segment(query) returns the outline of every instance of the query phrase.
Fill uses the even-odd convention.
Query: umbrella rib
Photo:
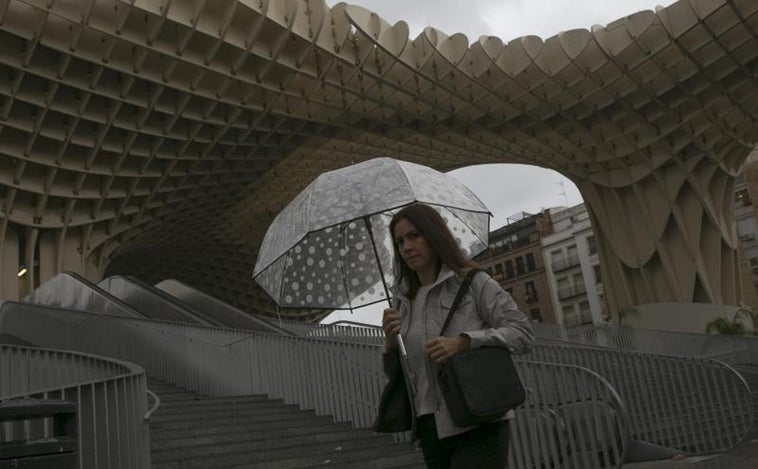
[[[279,286],[278,297],[275,302],[277,305],[281,303],[284,287],[284,283],[285,283],[288,260],[292,256],[292,251],[288,250],[285,254],[284,264],[281,276],[281,280]]]
[[[403,165],[399,164],[397,166],[399,167],[405,178],[407,185],[412,188],[410,177],[409,177],[407,172]],[[416,197],[415,192],[413,195],[415,200]]]
[[[480,241],[485,244],[488,244],[488,240],[486,241],[481,238],[476,230],[472,229],[463,219],[454,212],[448,208],[450,214],[460,221],[463,225],[468,227],[473,235]],[[461,209],[456,208],[456,210],[459,210],[463,212],[474,213],[484,213],[484,212],[472,211]],[[488,224],[488,229],[487,233],[489,233],[489,217],[487,218]],[[487,213],[491,216],[491,212],[486,212]],[[444,205],[439,205],[446,208]]]
[[[384,290],[386,299],[391,307],[390,294],[385,281],[384,273],[379,256],[374,237],[372,224],[369,215],[363,218],[365,223],[368,231],[375,258]]]
[[[338,253],[338,261],[342,275],[341,275],[347,301],[348,307],[352,315],[352,303],[349,290],[349,286],[347,282],[347,274],[343,260],[342,255],[342,250],[340,249]],[[348,224],[343,224],[340,228],[339,244],[342,248],[343,244],[346,250],[347,248],[347,242],[345,238],[345,234],[347,229]]]

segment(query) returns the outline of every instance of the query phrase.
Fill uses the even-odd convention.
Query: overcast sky
[[[505,43],[522,36],[535,35],[546,38],[563,31],[580,28],[588,29],[595,24],[604,25],[642,10],[654,10],[658,5],[667,6],[674,2],[670,0],[431,0],[355,0],[348,3],[362,6],[376,13],[391,25],[402,20],[408,23],[411,37],[415,38],[427,26],[432,26],[450,35],[462,31],[472,43],[483,35],[499,36]],[[452,174],[470,187],[489,208],[494,216],[491,223],[493,229],[505,224],[508,216],[522,211],[535,213],[544,208],[581,203],[582,199],[575,185],[557,172],[533,166],[503,164],[472,167],[456,170]],[[352,315],[348,312],[335,312],[323,322],[332,322],[341,319],[380,324],[382,305],[358,310]],[[331,6],[339,2],[327,0],[327,4]]]

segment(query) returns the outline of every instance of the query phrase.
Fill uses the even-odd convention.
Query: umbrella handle
[[[416,396],[418,392],[415,380],[408,360],[407,353],[402,337],[399,333],[397,336],[398,347],[400,354],[400,360],[401,368],[404,374],[406,383],[411,396]]]
[[[397,341],[399,350],[402,358],[407,359],[407,353],[405,345],[402,336],[398,333],[396,337]]]

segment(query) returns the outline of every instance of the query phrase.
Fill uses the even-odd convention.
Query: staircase
[[[152,460],[154,469],[187,469],[298,468],[318,466],[330,466],[344,468],[424,468],[421,452],[408,443],[396,444],[391,436],[385,435],[378,436],[369,430],[356,430],[346,423],[334,423],[330,416],[316,416],[314,412],[301,410],[296,406],[270,399],[263,395],[210,398],[187,391],[168,383],[151,378],[147,386],[160,397],[162,403],[151,419]]]

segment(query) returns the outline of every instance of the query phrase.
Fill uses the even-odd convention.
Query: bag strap
[[[441,330],[439,335],[442,336],[447,328],[449,324],[452,319],[454,313],[468,289],[472,282],[473,278],[480,269],[472,269],[467,272],[463,281],[461,284],[459,289],[449,311],[443,326]]]

